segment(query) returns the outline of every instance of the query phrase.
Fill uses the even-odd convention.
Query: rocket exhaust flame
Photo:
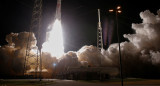
[[[47,52],[51,54],[51,55],[56,57],[59,58],[64,52],[63,40],[62,31],[61,21],[57,19],[55,21],[51,26],[51,30],[48,34],[48,40],[41,46],[43,46],[42,51],[43,52]]]
[[[62,32],[61,17],[61,0],[57,0],[57,5],[56,12],[55,21],[51,26],[51,30],[52,31],[48,32],[48,36],[47,40],[48,39],[42,46],[43,46],[42,51],[43,52],[47,52],[51,54],[51,56],[54,56],[58,58],[64,53],[63,39]]]

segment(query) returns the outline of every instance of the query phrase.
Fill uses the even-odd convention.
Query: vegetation
[[[160,85],[160,80],[158,79],[148,79],[134,78],[127,78],[129,79],[124,79],[124,84],[127,85]],[[102,81],[96,80],[79,80],[83,82],[94,83],[98,83],[111,84],[121,84],[121,80],[119,79],[110,79]]]
[[[42,86],[49,85],[55,83],[52,81],[43,81],[29,80],[0,80],[0,86]]]

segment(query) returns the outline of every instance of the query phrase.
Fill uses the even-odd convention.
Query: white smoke
[[[73,67],[80,67],[81,66],[79,60],[78,62],[78,58],[76,52],[70,51],[66,53],[59,59],[57,66],[57,69],[60,71],[64,71],[68,69],[66,68]]]
[[[102,50],[102,53],[98,50],[98,48],[92,45],[88,46],[83,46],[78,52],[77,50],[77,55],[80,62],[81,60],[83,64],[85,61],[85,65],[87,62],[89,66],[97,67],[98,66],[103,66],[107,65],[107,66],[111,65],[112,60],[111,62],[110,58],[108,58],[104,55],[101,54],[106,54],[107,53],[103,52],[105,50]]]
[[[145,11],[140,13],[140,16],[143,21],[142,23],[136,24],[132,24],[132,27],[135,32],[134,34],[124,34],[124,38],[126,38],[130,41],[127,42],[127,41],[120,43],[121,47],[122,56],[123,70],[127,77],[128,76],[138,76],[140,72],[141,73],[143,74],[148,73],[153,70],[155,71],[159,68],[160,62],[160,45],[159,47],[160,41],[160,10],[157,11],[158,14],[156,15],[147,10]],[[77,51],[70,51],[64,54],[63,55],[63,56],[58,59],[56,57],[52,57],[50,53],[44,52],[42,52],[42,63],[43,67],[47,69],[50,73],[57,70],[62,71],[66,70],[70,67],[82,67],[80,66],[89,67],[87,66],[96,67],[102,66],[105,67],[119,67],[119,58],[118,43],[114,43],[116,44],[111,44],[107,50],[102,49],[101,52],[96,47],[92,45],[88,46],[84,46],[76,52]],[[8,69],[2,71],[2,72],[6,72],[10,70],[13,70],[15,74],[16,73],[18,69],[22,69],[24,59],[23,58],[25,54],[25,51],[28,34],[27,32],[24,32],[20,33],[12,33],[6,36],[6,40],[9,44],[0,47],[0,67],[6,67],[6,64]],[[30,48],[35,48],[36,46],[36,40],[33,34],[32,36]],[[147,66],[149,70],[146,69]]]
[[[160,65],[160,45],[159,47],[160,41],[160,15],[160,10],[156,13],[158,13],[158,15],[154,15],[154,14],[147,10],[145,11],[140,13],[140,16],[143,21],[142,23],[138,24],[132,24],[132,27],[134,31],[135,29],[135,34],[124,34],[124,37],[128,39],[130,41],[128,42],[124,42],[120,43],[121,47],[122,57],[122,61],[124,68],[123,70],[126,74],[126,76],[137,76],[133,74],[140,74],[141,77],[141,74],[150,73],[150,71],[146,71],[146,67],[150,68],[150,70],[154,69],[154,71],[159,69],[156,67],[159,63]],[[119,56],[118,43],[114,43],[116,44],[111,44],[107,50],[103,50],[102,48],[101,53],[96,47],[91,45],[89,46],[84,46],[76,53],[75,57],[78,58],[79,63],[81,63],[81,66],[87,66],[87,65],[95,67],[102,66],[108,67],[109,66],[115,67],[119,67]],[[69,59],[70,57],[66,55],[65,58],[66,59],[65,61],[63,57],[61,61],[61,64],[64,64],[66,60],[69,64],[69,62],[72,60],[67,60],[67,57]],[[152,67],[155,65],[155,66],[153,69]]]
[[[134,31],[135,29],[135,34],[124,34],[124,37],[128,39],[130,41],[128,42],[124,42],[120,43],[121,47],[122,59],[123,66],[123,70],[127,77],[128,76],[135,76],[135,77],[139,76],[143,76],[143,77],[149,74],[151,75],[149,76],[158,76],[158,74],[156,74],[159,70],[160,58],[160,45],[159,47],[160,41],[160,15],[160,10],[157,11],[158,15],[155,15],[148,10],[145,11],[140,13],[140,16],[143,21],[142,23],[138,24],[132,24],[132,27]],[[119,55],[118,49],[118,45],[117,43],[115,44],[111,44],[107,50],[106,51],[106,55],[103,54],[104,56],[109,58],[112,60],[113,64],[118,66],[119,64],[119,60],[118,53]],[[156,71],[155,75],[150,71]],[[145,69],[148,68],[149,70]]]
[[[6,40],[8,43],[8,44],[1,47],[0,48],[0,65],[1,69],[2,69],[4,70],[0,71],[1,74],[4,74],[2,73],[12,75],[22,74],[23,70],[24,59],[26,47],[28,45],[26,44],[28,40],[29,33],[27,32],[22,32],[20,33],[12,33],[6,36]],[[36,46],[36,41],[35,37],[33,33],[31,33],[30,38],[31,42],[29,43],[29,47],[31,48],[35,48]]]
[[[160,15],[159,17],[160,10],[157,11],[158,15],[155,15],[148,10],[145,11],[140,13],[140,16],[143,20],[143,22],[139,24],[132,24],[132,28],[134,29],[136,33],[134,34],[130,34],[124,35],[125,38],[129,38],[127,39],[138,49],[134,51],[140,51],[143,56],[145,56],[144,54],[149,54],[149,56],[150,58],[147,59],[154,59],[156,58],[152,55],[156,54],[153,52],[159,52],[160,50],[160,45],[159,47],[160,41]],[[160,61],[157,62],[160,63]],[[154,60],[153,63],[154,65]],[[145,50],[145,53],[144,52]]]
[[[156,52],[150,51],[151,59],[153,64],[159,64],[160,62],[160,52],[158,51]]]
[[[87,61],[89,65],[90,64],[92,66],[100,66],[101,62],[101,58],[103,58],[103,57],[100,51],[95,47],[91,45],[92,46],[83,46],[77,53],[79,60],[80,61]]]

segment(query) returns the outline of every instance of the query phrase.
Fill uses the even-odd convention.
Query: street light
[[[123,86],[123,79],[122,66],[121,53],[120,40],[119,35],[118,22],[118,14],[122,12],[121,10],[121,6],[117,6],[116,9],[110,9],[109,12],[115,12],[116,14],[116,21],[117,27],[116,25],[117,29],[117,35],[119,48],[119,58],[120,68],[120,72],[121,82],[121,86]]]

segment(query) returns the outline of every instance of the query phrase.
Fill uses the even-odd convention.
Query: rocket
[[[98,9],[98,21],[97,34],[97,46],[99,49],[100,51],[103,47],[103,41],[102,30],[100,16],[100,9]]]
[[[57,2],[56,13],[55,18],[61,21],[61,0],[57,0]]]
[[[98,29],[102,30],[100,17],[100,9],[98,9]]]

